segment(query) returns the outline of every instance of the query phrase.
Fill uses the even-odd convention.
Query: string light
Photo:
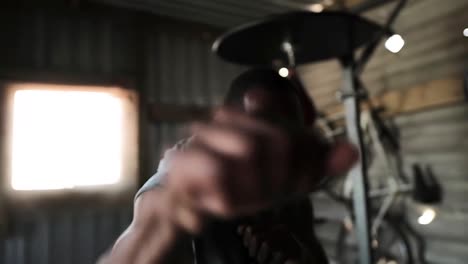
[[[280,68],[278,72],[280,76],[285,78],[289,76],[289,70],[287,68],[283,67],[281,68]]]
[[[385,45],[386,49],[393,53],[397,53],[402,49],[405,44],[405,42],[403,38],[400,35],[396,34],[395,34],[390,37],[389,37],[385,43]]]
[[[427,225],[431,223],[435,218],[436,217],[436,213],[433,209],[427,208],[429,209],[425,209],[422,214],[418,219],[418,223],[422,225]]]

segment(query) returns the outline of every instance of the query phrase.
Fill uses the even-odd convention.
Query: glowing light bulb
[[[324,6],[321,4],[311,4],[308,8],[309,10],[313,12],[318,13],[322,12],[324,10]]]
[[[285,78],[289,76],[289,70],[287,69],[288,68],[282,67],[278,72],[280,76]]]
[[[397,53],[402,49],[405,44],[405,42],[403,38],[400,35],[396,34],[395,34],[390,37],[389,37],[385,43],[385,45],[386,49],[393,53]]]
[[[466,37],[468,37],[468,28],[465,28],[463,31],[463,35]]]
[[[426,225],[431,223],[434,220],[436,216],[436,212],[432,209],[425,209],[422,214],[418,219],[418,223],[422,225]]]

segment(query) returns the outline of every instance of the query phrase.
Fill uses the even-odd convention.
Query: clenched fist
[[[354,148],[346,143],[330,146],[325,143],[312,131],[290,131],[286,128],[233,110],[221,109],[215,115],[213,122],[205,124],[195,124],[193,130],[194,136],[186,150],[175,154],[169,168],[167,187],[172,196],[177,197],[178,203],[174,205],[184,209],[183,218],[176,221],[189,231],[197,231],[201,226],[206,215],[229,218],[251,214],[274,204],[298,195],[304,195],[316,188],[326,175],[341,173],[350,168],[357,158]]]

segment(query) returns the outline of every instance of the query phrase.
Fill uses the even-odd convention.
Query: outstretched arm
[[[115,243],[111,251],[101,258],[100,263],[104,264],[153,263],[169,263],[168,259],[178,240],[179,244],[183,235],[180,229],[170,217],[171,214],[166,211],[170,208],[170,203],[168,200],[168,194],[161,188],[156,188],[145,192],[136,199],[134,207],[134,217],[130,225],[118,239]]]

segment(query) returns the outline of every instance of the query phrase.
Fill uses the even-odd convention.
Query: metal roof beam
[[[366,12],[386,4],[396,1],[397,0],[368,0],[361,3],[351,7],[350,10],[351,12],[359,14],[360,13]]]
[[[116,5],[127,8],[140,10],[141,11],[147,11],[159,15],[178,19],[187,21],[191,21],[211,25],[224,27],[228,27],[239,23],[241,19],[238,17],[229,16],[217,13],[206,13],[202,12],[198,9],[190,8],[180,8],[169,5],[156,5],[148,3],[148,1],[132,1],[132,2],[125,0],[98,0],[99,2],[111,4]]]

